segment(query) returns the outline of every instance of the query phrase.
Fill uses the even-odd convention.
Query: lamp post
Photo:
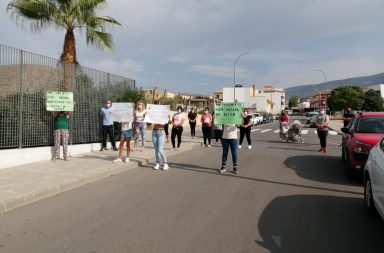
[[[327,82],[326,73],[323,71],[319,69],[315,70],[316,71],[321,72],[324,76],[325,82],[324,80],[325,86],[325,112],[327,112]]]
[[[236,64],[240,57],[244,55],[249,54],[249,52],[245,52],[241,54],[236,58],[236,59],[234,63],[234,84],[233,82],[234,88],[234,102],[236,102],[235,96],[236,86]]]

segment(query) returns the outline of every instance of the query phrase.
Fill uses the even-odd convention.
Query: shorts
[[[121,132],[121,137],[126,138],[131,138],[133,136],[133,132],[131,128],[130,130],[125,130]]]

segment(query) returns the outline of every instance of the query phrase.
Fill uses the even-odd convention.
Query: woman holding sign
[[[141,137],[142,147],[143,148],[144,148],[145,142],[145,124],[144,120],[146,113],[145,106],[143,102],[138,102],[137,110],[135,112],[135,130],[134,143],[134,147],[135,149],[138,145],[139,141],[139,137]]]
[[[58,157],[59,159],[60,147],[61,142],[63,146],[63,156],[65,161],[69,160],[68,155],[68,151],[69,129],[69,120],[70,112],[63,112],[65,111],[56,112],[52,111],[51,113],[54,118],[54,151],[52,159],[52,162],[55,162]]]
[[[212,122],[212,116],[209,112],[209,108],[207,107],[206,106],[204,113],[201,117],[202,129],[204,141],[204,146],[207,147],[211,147],[211,140]],[[207,139],[208,141],[208,146],[207,143]]]

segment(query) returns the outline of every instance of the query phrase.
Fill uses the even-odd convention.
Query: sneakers
[[[224,166],[222,166],[221,169],[217,170],[221,173],[227,172],[226,171],[226,167]]]
[[[113,147],[113,151],[117,151],[119,150],[115,147]]]
[[[325,153],[327,153],[326,148],[323,148],[322,152]]]
[[[211,148],[211,145],[209,144],[206,146],[209,148]]]
[[[56,157],[53,157],[51,160],[51,162],[56,162]]]
[[[65,162],[66,161],[69,161],[70,160],[69,157],[64,157]]]
[[[113,163],[122,163],[122,159],[120,158],[118,158],[114,160]]]
[[[242,147],[240,144],[238,148],[241,149]]]
[[[130,159],[129,161],[129,157],[126,157],[124,161],[125,163],[129,163]]]
[[[249,150],[253,148],[252,147],[250,144],[248,147]]]
[[[160,164],[159,163],[155,163],[157,164],[152,168],[155,170],[159,170],[160,168]]]
[[[101,147],[100,151],[106,150],[106,148],[102,147]]]
[[[235,174],[239,174],[238,173],[237,167],[234,167],[233,169],[233,173]]]
[[[169,165],[168,164],[164,164],[163,168],[161,168],[165,171],[167,171],[169,169]]]

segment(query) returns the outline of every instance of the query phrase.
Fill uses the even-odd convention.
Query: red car
[[[347,162],[347,174],[349,177],[354,175],[355,172],[362,171],[367,160],[371,149],[384,135],[384,112],[365,112],[356,114],[350,124],[346,127],[341,128],[341,130],[344,134],[342,140],[342,160]]]

